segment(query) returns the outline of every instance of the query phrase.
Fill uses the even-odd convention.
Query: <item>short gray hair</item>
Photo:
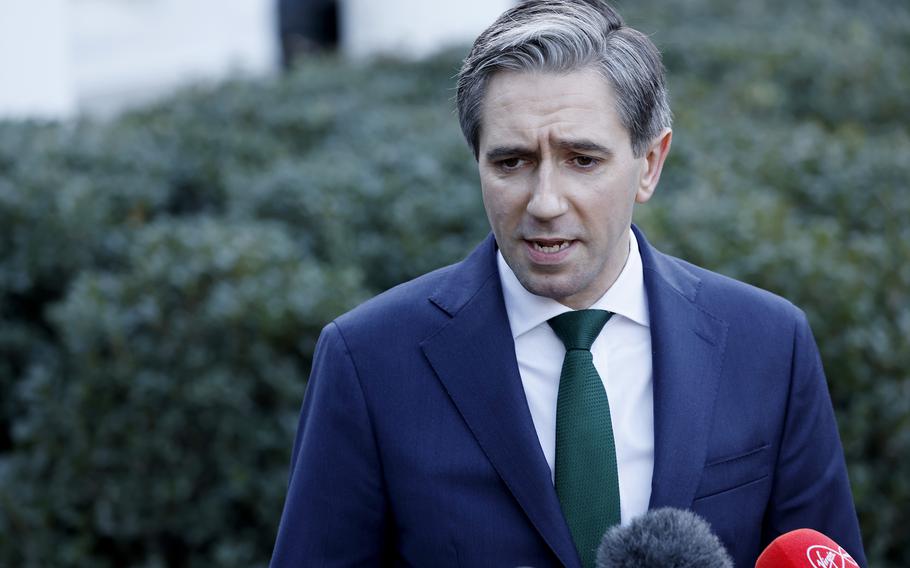
[[[476,158],[479,154],[482,104],[489,78],[498,71],[536,71],[569,72],[585,68],[594,68],[608,80],[615,93],[620,121],[629,133],[633,152],[636,157],[643,156],[652,140],[672,122],[660,53],[647,36],[625,25],[620,15],[609,5],[599,0],[527,0],[505,12],[477,38],[459,73],[456,99],[461,129]]]

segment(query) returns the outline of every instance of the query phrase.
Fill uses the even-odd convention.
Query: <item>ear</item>
[[[639,203],[644,203],[648,201],[655,192],[662,170],[665,160],[670,150],[672,137],[672,129],[666,128],[653,140],[644,157],[645,161],[639,182],[639,187],[636,193],[635,201]]]

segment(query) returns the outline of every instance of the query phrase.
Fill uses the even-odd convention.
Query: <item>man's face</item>
[[[529,291],[577,309],[589,307],[613,284],[627,260],[633,203],[647,201],[653,192],[671,138],[668,130],[641,159],[633,157],[629,134],[618,119],[612,87],[594,70],[582,70],[564,74],[527,72],[499,72],[491,77],[483,104],[478,163],[485,208],[500,250],[522,285]]]

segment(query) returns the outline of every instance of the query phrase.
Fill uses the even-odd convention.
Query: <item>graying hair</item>
[[[498,71],[532,71],[569,72],[586,68],[596,69],[608,80],[616,96],[617,114],[630,136],[633,154],[642,158],[653,139],[672,122],[660,53],[650,39],[640,32],[625,25],[621,17],[612,7],[599,0],[527,0],[505,12],[477,38],[459,73],[456,99],[461,129],[476,158],[479,156],[482,104],[489,78]]]

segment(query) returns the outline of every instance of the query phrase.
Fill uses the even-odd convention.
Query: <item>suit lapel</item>
[[[726,338],[727,324],[709,313],[695,301],[700,282],[696,276],[671,259],[652,249],[640,232],[635,228],[641,249],[645,283],[650,310],[653,369],[655,454],[650,508],[665,507],[690,508],[704,465]]]
[[[453,269],[445,284],[429,299],[452,317],[444,326],[420,345],[443,385],[494,468],[549,546],[566,566],[578,566],[579,561],[550,478],[550,472],[539,445],[522,386],[495,261],[495,241],[490,237],[460,266]],[[693,274],[649,246],[643,234],[633,226],[640,245],[650,314],[653,362],[655,455],[650,507],[690,508],[703,469],[728,326],[695,302],[700,280]]]
[[[491,463],[533,524],[565,566],[577,566],[579,562],[552,483],[549,468],[541,450],[522,386],[495,260],[495,243],[491,236],[464,263],[430,299],[452,317],[438,332],[422,342],[421,347],[443,385]]]

